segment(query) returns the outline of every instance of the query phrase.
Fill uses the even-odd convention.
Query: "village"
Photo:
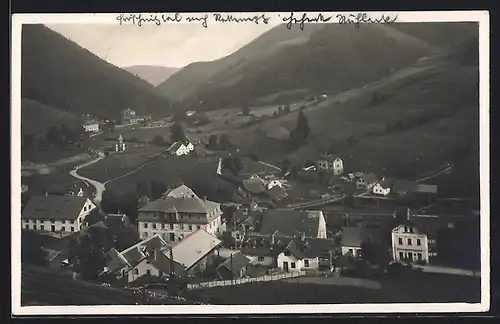
[[[140,145],[127,142],[121,134],[121,128],[141,126],[147,128],[179,127],[170,119],[155,121],[147,116],[136,116],[135,111],[126,109],[121,124],[109,126],[110,122],[88,119],[82,126],[90,138],[114,134],[114,141],[89,149],[94,160],[73,168],[70,174],[86,184],[63,192],[31,195],[22,208],[23,247],[39,243],[41,250],[37,252],[31,247],[23,251],[23,258],[32,259],[47,268],[71,273],[73,279],[126,289],[135,288],[152,289],[160,294],[185,297],[198,290],[263,281],[286,280],[290,278],[316,278],[320,280],[341,280],[345,278],[399,278],[409,272],[439,273],[473,277],[479,276],[479,263],[475,260],[468,262],[462,252],[467,233],[479,222],[479,213],[458,207],[459,212],[450,215],[432,209],[445,202],[438,198],[439,187],[432,182],[435,177],[451,172],[453,165],[448,162],[415,181],[393,179],[367,170],[352,172],[341,156],[326,154],[304,162],[300,167],[283,164],[278,166],[261,161],[255,155],[239,156],[237,148],[213,150],[209,141],[186,139],[162,143],[160,155],[178,161],[185,156],[209,160],[217,177],[234,189],[225,200],[213,201],[184,184],[168,183],[166,189],[154,198],[145,194],[139,199],[134,217],[118,210],[106,213],[102,208],[106,184],[79,174],[79,169],[98,161],[139,149]],[[251,163],[264,167],[263,172],[243,172],[244,165]],[[23,185],[23,195],[30,191]]]

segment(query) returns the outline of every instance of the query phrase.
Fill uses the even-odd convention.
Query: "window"
[[[408,238],[407,243],[408,245],[412,245],[412,241],[411,238]]]
[[[403,245],[403,240],[404,239],[400,238],[398,240],[399,245]]]
[[[262,256],[258,256],[258,260],[259,262],[263,262],[264,261],[264,257]]]
[[[406,225],[404,228],[404,232],[408,232],[408,228]]]
[[[71,232],[74,232],[74,227],[72,227],[70,228]]]
[[[236,234],[236,239],[240,239],[240,235],[238,234]]]
[[[404,253],[403,252],[399,252],[399,256],[400,260],[403,260],[404,258]]]
[[[135,275],[139,275],[139,271],[136,267],[136,269],[134,269],[134,273]]]
[[[422,261],[422,253],[418,253],[417,256],[418,261]]]
[[[148,233],[146,232],[144,232],[143,235],[143,237],[146,237],[144,238],[148,237]]]
[[[309,260],[305,259],[307,260],[304,260],[304,267],[309,267]]]
[[[62,226],[61,229],[62,232],[65,232],[65,226]]]
[[[148,228],[148,223],[144,223],[144,227],[143,225],[144,228]]]
[[[40,227],[40,231],[41,229],[43,232],[44,228],[44,225],[41,225]]]
[[[152,226],[153,229],[156,229],[157,228],[156,223],[153,223]]]
[[[354,250],[353,249],[349,249],[349,253],[352,254],[354,254]]]
[[[161,224],[161,228],[164,229],[165,229],[165,224]]]
[[[296,265],[295,262],[291,262],[291,268],[294,269],[295,269]]]
[[[66,222],[66,220],[63,220],[62,223],[65,224]]]
[[[170,241],[173,241],[171,242],[175,241],[175,234],[174,233],[170,233],[169,235],[170,237]]]
[[[26,224],[25,227],[25,229],[29,229],[29,224]]]
[[[410,233],[413,233],[414,232],[414,228],[412,227],[410,227],[409,230]]]
[[[73,220],[71,220],[70,223],[73,224],[76,222]]]
[[[188,226],[189,230],[192,230],[192,225],[190,225]]]
[[[421,241],[422,240],[418,239],[416,241],[417,246],[421,246]]]
[[[170,224],[170,230],[173,230],[174,229],[174,225],[172,224]]]
[[[201,229],[201,226],[199,225],[197,225],[197,229]]]
[[[55,220],[51,220],[51,223],[54,224],[55,222]]]

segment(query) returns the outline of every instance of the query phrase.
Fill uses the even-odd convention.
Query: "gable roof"
[[[58,220],[76,220],[87,201],[87,197],[79,196],[72,196],[52,195],[46,196],[38,195],[32,197],[22,212],[22,219],[26,220],[35,219]]]
[[[364,180],[366,184],[371,184],[377,182],[379,180],[377,176],[374,173],[370,172],[370,173],[362,175],[361,178]]]
[[[272,198],[271,199],[279,201],[280,200],[282,200],[288,197],[288,195],[286,191],[282,188],[279,186],[274,186],[268,191],[268,195]]]
[[[308,258],[314,258],[319,257],[328,256],[330,252],[335,250],[335,244],[334,240],[328,239],[321,239],[318,238],[314,239],[307,239],[303,241],[299,240],[292,240],[286,248],[293,255],[299,259]]]
[[[324,160],[333,161],[337,159],[342,159],[339,156],[330,154],[325,154],[321,156],[319,160]]]
[[[180,142],[174,142],[174,143],[170,145],[167,149],[167,152],[171,152],[169,153],[176,152],[183,144]]]
[[[168,197],[178,198],[187,197],[198,197],[192,189],[187,186],[183,184],[183,185],[178,186],[178,187],[166,192],[164,195]]]
[[[155,235],[148,238],[126,249],[120,253],[130,265],[133,266],[137,265],[140,261],[146,258],[147,256],[152,254],[154,250],[157,250],[168,245],[159,235]]]
[[[262,215],[262,223],[258,232],[265,235],[271,235],[277,231],[286,236],[293,236],[304,232],[306,237],[317,237],[320,223],[320,218],[324,217],[322,211],[300,211],[292,210],[276,209],[274,210],[266,210]]]
[[[225,268],[232,272],[234,275],[238,274],[240,270],[246,267],[250,262],[250,260],[244,255],[240,252],[238,252],[234,254],[233,253],[232,257],[227,258],[224,262],[217,267],[217,271],[221,268]]]
[[[139,212],[144,211],[155,212],[174,213],[178,212],[185,213],[207,213],[212,211],[219,206],[219,204],[208,200],[201,199],[197,197],[190,197],[182,198],[170,197],[166,197],[150,202],[138,210]],[[145,218],[150,216],[139,215],[138,220],[145,220]]]
[[[342,246],[346,246],[361,247],[362,243],[363,243],[371,239],[372,240],[380,241],[384,239],[385,236],[383,230],[377,228],[355,227],[342,227],[342,240],[341,242]]]
[[[259,178],[249,178],[242,181],[242,182],[244,189],[250,193],[255,194],[266,192],[267,188],[267,187],[264,180]]]
[[[441,220],[432,218],[420,217],[412,217],[403,221],[397,226],[406,225],[411,226],[415,226],[421,230],[426,234],[433,237],[437,236],[438,232],[443,228],[443,224]]]
[[[188,270],[196,264],[202,258],[221,244],[221,241],[204,230],[200,229],[187,236],[172,247],[172,252],[174,260],[183,266]]]

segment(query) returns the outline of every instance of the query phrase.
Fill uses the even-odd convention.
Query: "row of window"
[[[166,229],[167,227],[171,230],[174,230],[174,224],[155,223],[151,223],[152,230],[153,229]],[[177,224],[180,230],[188,230],[192,231],[194,227],[192,224]],[[148,227],[149,229],[149,223],[145,223],[147,222],[143,223],[143,228],[147,229]],[[201,225],[196,225],[197,230],[198,229],[201,229]]]
[[[30,229],[30,225],[26,223],[25,228],[25,229],[29,229],[45,231],[45,226],[43,225],[39,225],[41,226],[37,227],[37,224],[33,224],[33,225]],[[50,227],[50,231],[52,232],[56,232],[56,228],[54,224]],[[61,225],[60,232],[66,232],[66,227]],[[68,232],[73,232],[75,231],[75,227],[73,226],[71,226]],[[80,226],[80,230],[82,227],[83,226]]]
[[[403,240],[402,238],[398,238],[398,243],[399,245],[403,245]],[[421,241],[420,239],[416,239],[416,244],[417,246],[421,246]],[[412,240],[413,239],[409,238],[407,240],[407,245],[412,245]]]
[[[167,241],[174,242],[176,241],[175,236],[176,238],[175,233],[163,233],[161,235],[163,239],[166,239]],[[149,233],[144,231],[142,235],[144,239],[145,238],[149,237]],[[179,241],[183,239],[184,238],[184,234],[180,234],[178,237],[177,241]],[[155,235],[154,233],[151,235]],[[168,234],[168,236],[166,235]],[[166,238],[168,237],[168,239]]]
[[[413,260],[417,261],[421,261],[423,260],[422,253],[403,252],[399,252],[400,261],[401,260],[408,260],[413,261]]]
[[[139,269],[135,268],[134,271],[134,275],[137,275],[135,276],[139,275]],[[158,271],[158,276],[161,277],[163,276],[163,272],[162,271]],[[151,270],[149,269],[147,269],[146,272],[147,275],[151,275]]]
[[[55,220],[46,220],[40,219],[38,220],[28,220],[26,221],[30,224],[33,223],[33,224],[49,222],[52,224],[55,224]],[[76,222],[73,220],[69,221],[63,220],[61,220],[62,224],[67,224],[65,223],[73,224]]]

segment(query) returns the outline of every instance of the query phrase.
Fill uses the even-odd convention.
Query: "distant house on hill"
[[[180,142],[175,142],[167,148],[167,152],[172,155],[179,156],[188,154],[194,150],[194,146],[192,143],[188,142],[184,143]]]
[[[372,192],[377,195],[388,196],[391,192],[391,190],[393,182],[391,179],[384,179],[381,181],[379,181],[375,183],[372,188]]]
[[[99,122],[94,120],[88,120],[82,125],[86,132],[99,132],[100,128],[99,127]]]
[[[80,231],[85,224],[85,219],[90,212],[97,208],[87,197],[81,196],[68,196],[51,195],[47,196],[33,196],[23,210],[21,216],[23,229],[29,229],[37,231],[70,233]]]
[[[343,161],[340,157],[326,154],[327,155],[324,155],[317,161],[318,169],[332,172],[336,175],[338,175],[342,174],[344,170],[344,166]]]

